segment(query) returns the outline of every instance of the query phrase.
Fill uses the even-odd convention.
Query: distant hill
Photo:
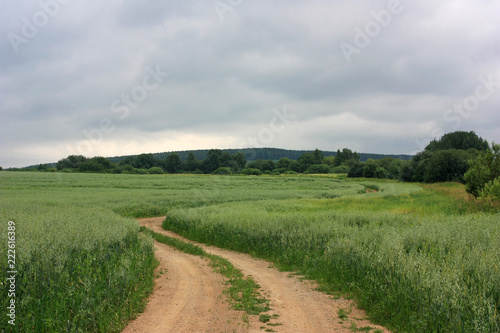
[[[244,154],[247,161],[252,161],[261,159],[266,160],[272,160],[277,161],[282,158],[286,157],[293,160],[297,160],[302,154],[314,152],[311,150],[291,150],[276,148],[245,148],[241,149],[220,149],[224,152],[227,152],[233,156],[236,152],[241,152]],[[206,159],[209,149],[203,150],[191,150],[167,152],[157,153],[153,153],[156,159],[164,160],[169,153],[178,153],[182,161],[186,160],[189,153],[192,152],[198,161]],[[379,154],[365,153],[359,153],[361,162],[370,159],[381,159],[387,157],[391,157],[409,161],[413,156],[404,154],[398,155]],[[116,163],[128,157],[138,155],[128,155],[124,156],[108,157],[109,160]],[[336,152],[330,151],[323,151],[324,156],[336,156]]]

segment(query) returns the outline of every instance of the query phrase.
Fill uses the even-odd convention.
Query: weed
[[[265,323],[269,322],[271,318],[271,316],[267,314],[263,314],[259,315],[259,321]]]
[[[342,320],[344,321],[348,319],[348,315],[350,312],[351,311],[347,312],[346,309],[340,308],[337,312],[338,317]]]
[[[373,328],[369,326],[361,327],[359,328],[355,322],[351,322],[351,326],[348,328],[353,332],[369,332],[374,329]]]

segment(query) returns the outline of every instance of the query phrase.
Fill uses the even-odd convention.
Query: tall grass
[[[388,196],[384,198],[374,197],[378,209],[357,209],[362,202],[371,207],[370,200],[341,198],[337,199],[268,200],[263,202],[248,202],[230,203],[190,209],[177,209],[170,212],[163,226],[192,239],[251,254],[271,260],[284,269],[298,270],[319,282],[322,288],[329,291],[342,291],[355,297],[374,319],[398,331],[411,332],[500,332],[500,215],[451,213],[456,204],[434,192],[424,191],[401,197]],[[445,213],[439,213],[440,208],[445,208]],[[345,207],[350,202],[351,208]]]
[[[297,199],[309,199],[315,202],[321,198],[363,196],[365,185],[359,182],[342,181],[336,178],[307,176],[253,177],[229,177],[198,175],[128,175],[72,174],[22,172],[0,172],[0,224],[6,227],[0,234],[0,252],[6,254],[7,238],[6,223],[10,220],[16,221],[17,287],[16,330],[23,332],[49,332],[64,331],[87,332],[117,332],[144,306],[144,297],[152,289],[154,261],[152,240],[139,234],[137,223],[129,218],[164,215],[178,207],[191,208],[231,202]],[[419,189],[416,185],[384,183],[380,185],[381,191],[369,196],[383,196],[392,194],[411,193]],[[0,257],[0,287],[2,294],[7,290],[5,280],[7,256]],[[0,331],[12,329],[5,320],[0,320]],[[6,309],[8,298],[1,294],[0,307]]]
[[[16,326],[12,326],[4,319],[0,321],[0,331],[41,332],[119,332],[145,305],[145,296],[152,290],[155,264],[152,241],[138,233],[138,227],[135,221],[120,217],[110,211],[67,206],[55,204],[50,206],[4,200],[0,205],[0,216],[3,221],[13,220],[16,224],[16,261],[17,279],[15,300],[16,304]],[[2,293],[6,291],[7,256],[0,256],[0,277]],[[2,253],[7,253],[7,232],[6,223],[2,223],[4,229],[0,234],[0,247]],[[0,308],[6,309],[10,298],[2,297],[0,301]]]

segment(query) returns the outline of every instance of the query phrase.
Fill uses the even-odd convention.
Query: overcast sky
[[[500,2],[491,0],[389,1],[210,0],[156,1],[122,0],[93,1],[73,0],[42,0],[38,1],[2,1],[0,18],[0,167],[16,167],[56,161],[71,154],[111,156],[192,149],[266,147],[335,150],[347,147],[358,152],[412,154],[422,150],[435,137],[457,130],[473,131],[490,142],[500,142]]]

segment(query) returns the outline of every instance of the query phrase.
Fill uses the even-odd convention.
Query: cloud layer
[[[497,16],[500,11],[500,3],[488,1],[364,1],[258,1],[238,0],[145,2],[136,0],[112,0],[97,4],[73,0],[41,0],[37,3],[6,2],[0,15],[0,166],[13,167],[56,161],[70,154],[115,156],[129,154],[187,149],[267,146],[294,149],[313,149],[334,150],[345,147],[362,152],[385,153],[414,153],[423,149],[431,139],[455,130],[472,130],[489,141],[500,142],[500,23]]]

